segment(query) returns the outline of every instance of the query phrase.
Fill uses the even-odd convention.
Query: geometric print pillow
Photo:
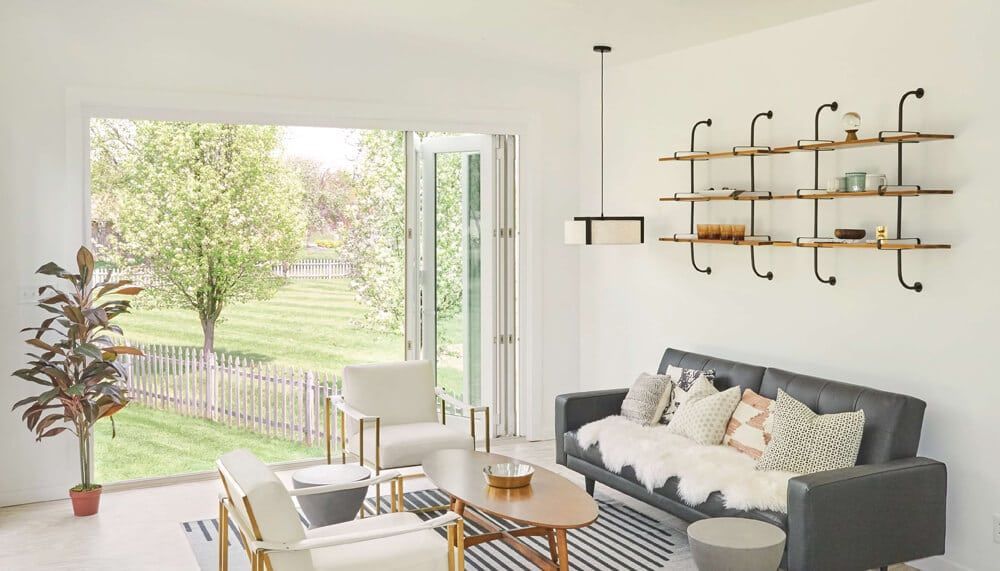
[[[665,374],[670,377],[673,382],[673,393],[672,398],[663,412],[660,423],[667,424],[671,421],[678,408],[688,400],[692,395],[716,392],[713,385],[714,377],[714,370],[689,369],[668,365]]]
[[[756,463],[756,470],[778,470],[804,474],[855,466],[865,424],[865,415],[863,410],[852,412],[822,415],[816,414],[805,405],[779,389],[774,414],[773,436],[770,444]]]
[[[642,425],[655,424],[660,417],[670,398],[673,384],[667,375],[651,375],[643,372],[632,385],[621,405],[621,415],[627,419]]]
[[[759,395],[750,389],[745,389],[740,402],[735,409],[726,429],[726,433],[722,443],[732,447],[756,460],[761,456],[771,440],[774,419],[772,414],[776,406],[776,401]]]
[[[678,410],[671,422],[666,429],[668,433],[681,435],[703,445],[718,445],[723,439],[728,421],[740,400],[740,387],[732,387],[721,393],[712,389],[714,393],[703,393],[691,396]]]

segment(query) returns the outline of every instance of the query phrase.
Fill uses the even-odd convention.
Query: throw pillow
[[[667,369],[665,374],[671,378],[674,386],[673,395],[661,418],[660,423],[668,424],[680,406],[689,399],[691,395],[704,393],[708,389],[713,389],[714,370],[707,370],[689,369],[668,365]]]
[[[722,441],[728,422],[740,400],[740,392],[739,387],[733,387],[722,392],[706,393],[691,396],[678,410],[671,422],[667,427],[667,432],[684,436],[700,444],[707,445],[718,445]]]
[[[805,474],[855,466],[865,424],[864,411],[819,415],[780,389],[774,412],[773,440],[756,463],[756,470],[779,470]]]
[[[629,390],[621,406],[621,415],[634,422],[645,425],[655,423],[660,417],[670,398],[672,387],[670,377],[663,375],[650,375],[646,373],[642,373]]]
[[[759,395],[750,389],[745,389],[741,399],[733,413],[726,429],[726,433],[723,439],[723,444],[733,447],[756,460],[761,456],[772,438],[773,418],[773,412],[776,405],[776,401]]]

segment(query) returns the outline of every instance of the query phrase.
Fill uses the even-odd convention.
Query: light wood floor
[[[197,565],[180,525],[181,522],[215,517],[219,488],[215,479],[189,483],[105,493],[99,515],[87,518],[74,518],[68,500],[64,500],[0,508],[0,568],[10,571],[31,570],[117,570],[140,571],[197,570]],[[554,470],[582,486],[582,476],[555,464],[554,441],[528,442],[519,439],[501,439],[494,442],[493,451],[514,457]],[[598,485],[599,491],[656,517],[667,519],[676,528],[685,529],[686,523],[650,506]],[[406,481],[409,490],[433,486],[426,478]],[[290,471],[278,473],[286,482],[290,477]],[[894,571],[909,569],[905,566],[894,566]]]

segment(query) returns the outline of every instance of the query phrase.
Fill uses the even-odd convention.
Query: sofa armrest
[[[945,464],[926,458],[914,457],[877,464],[814,473],[792,478],[788,484],[788,571],[813,571],[873,568],[943,554],[945,545],[947,470]]]
[[[564,449],[564,433],[576,430],[587,423],[613,415],[619,414],[624,399],[629,389],[612,389],[573,393],[556,396],[555,407],[555,425],[556,459],[559,464],[566,464],[566,455]]]

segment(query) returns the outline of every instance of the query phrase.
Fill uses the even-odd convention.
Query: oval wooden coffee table
[[[543,468],[533,465],[535,471],[530,486],[506,490],[486,485],[482,469],[489,465],[508,462],[526,463],[503,455],[456,449],[438,451],[428,455],[423,462],[423,470],[427,477],[452,498],[451,509],[486,531],[481,534],[467,537],[464,542],[467,547],[490,541],[499,540],[511,546],[521,555],[543,569],[567,570],[569,560],[566,533],[568,529],[584,527],[594,522],[598,516],[598,505],[584,490],[567,479]],[[550,560],[516,538],[526,536],[545,536],[549,542]],[[465,511],[467,505],[488,514],[520,524],[525,527],[510,530],[502,529],[471,511]]]

